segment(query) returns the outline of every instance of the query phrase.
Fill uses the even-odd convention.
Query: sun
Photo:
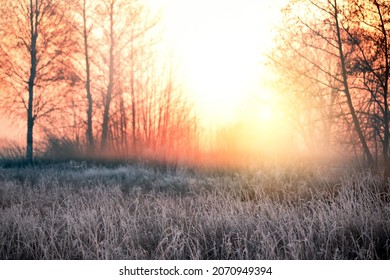
[[[257,122],[260,122],[261,125],[268,125],[274,122],[275,122],[276,116],[275,110],[279,103],[276,94],[269,90],[264,89],[258,93],[257,96],[257,101],[255,105],[254,104],[254,108],[257,113]]]
[[[271,47],[275,33],[274,28],[280,16],[280,7],[284,1],[232,0],[201,0],[193,1],[171,0],[161,0],[166,28],[166,38],[171,44],[185,81],[185,87],[194,99],[200,116],[207,123],[219,123],[232,122],[236,117],[236,113],[250,95],[254,95],[262,92],[262,86],[258,81],[268,73],[264,70],[264,53]],[[272,117],[272,110],[260,108],[262,112],[260,119],[266,120]]]
[[[221,33],[215,32],[214,36],[202,36],[197,42],[187,49],[185,61],[188,73],[188,87],[194,91],[198,105],[202,107],[209,118],[213,118],[224,121],[229,120],[233,117],[233,112],[243,99],[243,97],[253,90],[257,82],[256,71],[257,66],[255,58],[256,52],[249,41],[245,44],[243,39],[237,39],[239,34]],[[238,40],[231,40],[233,36]]]
[[[258,117],[259,121],[263,124],[263,123],[267,124],[268,122],[272,121],[274,117],[273,108],[270,106],[264,106],[259,109],[259,113]]]

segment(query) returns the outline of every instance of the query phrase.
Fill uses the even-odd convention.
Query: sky
[[[281,17],[281,9],[286,1],[237,0],[147,0],[155,7],[161,7],[165,29],[165,38],[171,45],[185,82],[187,91],[194,97],[198,111],[205,122],[222,124],[234,121],[239,110],[254,95],[268,99],[272,98],[272,92],[266,88],[265,83],[268,74],[265,65],[265,55],[272,47],[273,41],[276,34],[275,28]],[[270,111],[268,107],[258,114],[265,119],[270,117]]]
[[[162,23],[164,27],[164,41],[172,52],[177,65],[187,93],[193,98],[197,112],[200,116],[204,125],[219,125],[234,122],[238,116],[253,99],[254,95],[267,101],[265,105],[256,108],[260,121],[267,122],[272,118],[272,104],[275,93],[266,87],[268,71],[265,65],[265,53],[270,50],[276,33],[275,28],[281,16],[280,10],[286,0],[144,0],[154,10],[160,10],[162,14]],[[3,116],[0,120],[0,136],[23,141],[25,137],[25,130],[23,125],[15,125],[15,121]]]

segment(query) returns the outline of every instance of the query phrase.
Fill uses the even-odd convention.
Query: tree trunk
[[[127,148],[128,148],[127,143],[127,119],[125,106],[124,95],[123,91],[121,89],[120,102],[120,130],[121,146],[122,150],[127,152],[128,151]]]
[[[131,74],[130,80],[131,86],[130,84],[131,104],[132,125],[132,141],[133,151],[135,154],[137,150],[136,135],[136,106],[135,85],[135,80],[134,53],[134,47],[133,43],[134,37],[132,33],[131,44],[131,71],[130,76]]]
[[[34,91],[35,81],[37,66],[37,53],[36,46],[37,48],[38,28],[38,0],[35,1],[35,8],[33,4],[33,0],[30,0],[30,33],[31,37],[30,56],[30,74],[28,84],[28,90],[29,94],[28,96],[27,119],[27,136],[26,157],[26,161],[31,165],[33,161],[33,130],[35,118],[33,112]]]
[[[88,152],[93,152],[94,150],[94,140],[93,136],[92,117],[93,110],[92,105],[93,101],[92,98],[90,82],[90,69],[89,54],[88,49],[89,51],[88,38],[87,27],[86,4],[86,0],[84,0],[83,3],[83,28],[84,46],[84,50],[86,69],[86,84],[85,82],[87,101],[88,101],[87,116],[87,124],[86,135],[88,150]]]
[[[384,118],[383,116],[384,124],[383,150],[384,162],[385,169],[384,172],[384,180],[387,181],[390,177],[389,146],[390,137],[389,124],[389,114],[388,93],[389,87],[390,65],[390,56],[388,44],[388,40],[385,20],[383,19],[382,12],[380,6],[376,0],[374,2],[377,9],[380,20],[381,30],[383,34],[384,47],[385,65],[385,72],[383,84],[384,104]]]
[[[114,1],[110,5],[110,37],[109,60],[109,79],[107,92],[104,105],[103,119],[102,130],[102,134],[101,149],[102,151],[106,150],[107,146],[108,130],[109,121],[110,105],[112,97],[114,82],[114,22],[113,18],[114,14]]]
[[[352,117],[355,130],[357,133],[360,141],[369,166],[372,167],[374,166],[374,160],[372,156],[361,128],[358,117],[357,117],[352,100],[351,93],[350,95],[348,80],[346,67],[345,58],[343,50],[343,45],[341,37],[340,27],[339,22],[338,11],[337,0],[334,0],[334,15],[336,27],[337,37],[337,41],[338,47],[341,66],[342,75],[343,79],[344,92],[346,96],[349,109]]]

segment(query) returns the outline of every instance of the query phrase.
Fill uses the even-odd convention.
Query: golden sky
[[[286,1],[261,0],[149,0],[153,5],[161,7],[165,26],[165,38],[171,45],[174,53],[186,82],[186,88],[195,99],[199,112],[207,123],[224,123],[234,121],[240,106],[244,106],[251,95],[262,96],[268,99],[272,99],[272,94],[266,87],[264,82],[267,78],[267,70],[265,66],[265,53],[270,50],[275,34],[275,28],[281,16],[280,10]],[[271,110],[266,107],[259,114],[260,118],[266,119],[270,118]]]

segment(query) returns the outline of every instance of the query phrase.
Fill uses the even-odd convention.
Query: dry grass
[[[325,176],[323,172],[271,169],[255,172],[218,173],[194,171],[179,168],[174,172],[163,172],[146,166],[134,165],[110,168],[88,166],[76,167],[63,164],[44,168],[20,168],[0,169],[0,259],[390,259],[390,205],[379,197],[377,191],[382,181],[368,172]]]

